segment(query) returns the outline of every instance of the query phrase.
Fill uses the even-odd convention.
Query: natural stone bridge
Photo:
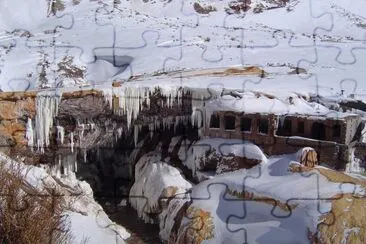
[[[183,129],[191,128],[192,100],[190,92],[182,90],[178,93],[170,94],[164,94],[158,87],[151,90],[140,88],[130,88],[120,96],[116,90],[124,89],[120,87],[113,87],[108,90],[104,89],[86,89],[60,92],[56,90],[0,93],[0,144],[3,151],[12,154],[27,155],[26,150],[33,155],[39,155],[33,159],[38,162],[49,159],[57,154],[69,153],[75,147],[86,149],[97,146],[110,145],[119,138],[123,137],[136,145],[139,139],[139,131],[142,137],[151,134],[156,130],[165,129]],[[26,149],[26,145],[31,146]]]

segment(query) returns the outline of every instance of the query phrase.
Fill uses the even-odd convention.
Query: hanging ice
[[[57,140],[60,142],[61,146],[64,142],[64,132],[65,134],[64,129],[62,126],[58,126],[56,127],[57,129]]]
[[[157,86],[149,87],[141,87],[137,85],[130,85],[132,86],[116,87],[109,89],[103,89],[103,93],[106,100],[110,105],[113,112],[122,115],[126,115],[127,119],[127,126],[129,130],[133,121],[136,120],[143,107],[144,103],[148,107],[150,107],[150,96],[155,90],[159,90],[162,96],[166,98],[166,106],[170,108],[172,107],[175,101],[177,101],[179,106],[182,102],[183,93],[187,92],[183,88],[174,86],[170,87],[161,87]],[[116,97],[118,100],[118,107],[113,107],[114,103],[113,102],[113,97]]]
[[[26,137],[28,145],[28,146],[32,147],[34,144],[34,133],[32,123],[32,119],[30,118],[28,118],[26,129]]]
[[[120,87],[115,90],[114,96],[118,97],[119,102],[118,105],[118,113],[121,115],[126,115],[127,117],[127,125],[128,129],[130,128],[132,121],[133,120],[137,119],[138,115],[142,108],[144,102],[146,102],[147,106],[150,106],[149,89],[144,87]]]
[[[137,124],[139,125],[135,125],[134,128],[134,138],[135,148],[137,145],[138,141],[138,137],[140,132],[142,128],[142,124]]]
[[[36,100],[36,109],[35,132],[38,150],[40,149],[44,153],[44,147],[48,147],[50,139],[50,130],[53,125],[53,118],[57,115],[58,111],[58,106],[61,100],[61,93],[57,90],[53,92],[46,91],[48,92],[38,92]]]
[[[70,140],[71,152],[73,152],[74,144],[74,136],[72,131],[70,134]]]

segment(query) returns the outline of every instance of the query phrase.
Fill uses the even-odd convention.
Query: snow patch
[[[141,158],[137,163],[135,167],[135,182],[130,191],[130,204],[137,210],[139,217],[143,219],[147,223],[153,223],[153,219],[149,215],[149,213],[158,213],[160,203],[164,200],[164,191],[167,191],[169,187],[177,189],[174,194],[174,198],[184,198],[188,189],[189,189],[193,186],[189,182],[185,180],[179,170],[162,161],[161,160],[160,156],[155,153],[148,153]]]

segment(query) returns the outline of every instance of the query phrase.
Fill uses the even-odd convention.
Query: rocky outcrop
[[[25,145],[26,143],[25,137],[26,125],[28,118],[33,118],[36,112],[34,94],[32,93],[28,94],[22,93],[0,93],[0,147],[7,147],[17,145]]]
[[[176,243],[180,244],[189,243],[195,243],[199,244],[206,240],[214,238],[214,231],[215,227],[213,221],[213,219],[210,212],[197,208],[193,207],[189,207],[186,211],[185,222],[179,229],[177,234],[177,238],[175,242],[169,242],[172,243]]]

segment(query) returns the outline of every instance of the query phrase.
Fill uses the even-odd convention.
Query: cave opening
[[[172,124],[168,125],[163,125],[151,131],[148,126],[142,126],[138,134],[137,144],[135,144],[135,135],[133,129],[128,132],[122,133],[122,136],[116,140],[114,136],[108,137],[109,139],[88,148],[75,148],[73,152],[62,156],[62,160],[67,162],[61,164],[62,174],[67,174],[66,169],[75,171],[76,177],[80,180],[84,180],[89,183],[93,191],[94,198],[103,208],[111,220],[124,227],[131,233],[131,238],[127,239],[127,243],[139,242],[140,243],[161,243],[159,236],[159,228],[158,224],[147,224],[139,217],[137,211],[131,206],[130,201],[131,197],[139,198],[141,196],[131,196],[130,191],[135,179],[135,165],[142,156],[147,153],[158,149],[162,158],[169,157],[173,165],[179,160],[177,146],[172,146],[172,138],[178,138],[181,140],[188,138],[193,141],[198,139],[198,129],[188,124],[181,123],[176,125]],[[77,165],[70,167],[64,165],[76,162]],[[182,169],[189,176],[190,171],[186,169]],[[182,165],[181,163],[177,163],[177,165]],[[153,214],[151,217],[156,218]]]

